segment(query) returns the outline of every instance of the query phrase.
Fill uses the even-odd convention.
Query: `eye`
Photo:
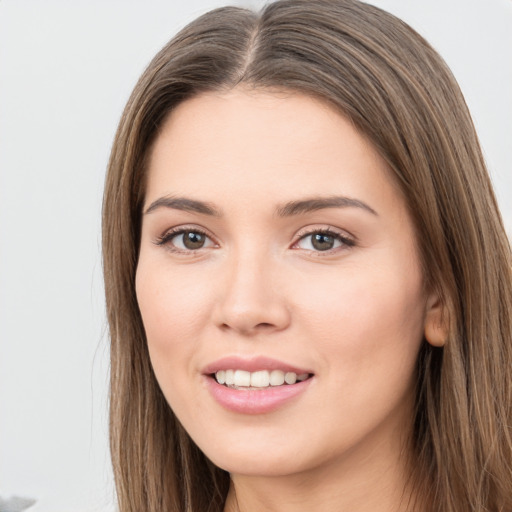
[[[173,236],[171,240],[176,247],[181,249],[185,249],[192,250],[203,248],[207,244],[209,240],[205,234],[195,231],[185,231],[181,233]]]
[[[294,247],[311,251],[320,252],[327,252],[344,246],[347,247],[351,247],[355,244],[353,240],[338,233],[327,230],[319,230],[317,231],[311,232],[301,236],[301,237]]]
[[[202,231],[197,229],[178,228],[178,229],[169,231],[159,238],[156,242],[157,245],[166,245],[172,250],[178,252],[184,252],[193,251],[214,246],[216,244]]]

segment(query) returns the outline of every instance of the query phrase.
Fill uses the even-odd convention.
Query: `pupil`
[[[198,249],[204,246],[205,241],[205,237],[203,234],[195,232],[189,232],[191,231],[183,233],[183,242],[186,248],[191,249]]]
[[[315,249],[322,251],[328,250],[333,248],[334,242],[334,237],[327,235],[318,233],[313,235],[312,244]]]

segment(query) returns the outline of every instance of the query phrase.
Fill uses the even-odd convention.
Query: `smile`
[[[229,369],[227,370],[219,370],[214,375],[217,383],[221,384],[233,389],[249,390],[252,389],[263,389],[271,386],[276,387],[286,385],[292,385],[297,382],[301,382],[309,378],[311,374],[305,373],[298,374],[294,372],[276,369],[272,370],[261,370],[253,372],[237,369]]]

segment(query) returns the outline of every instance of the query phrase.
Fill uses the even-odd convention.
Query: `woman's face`
[[[164,125],[150,153],[136,288],[153,368],[169,405],[195,442],[215,464],[237,475],[287,475],[337,464],[348,467],[365,461],[386,464],[397,454],[412,417],[415,364],[426,323],[430,321],[435,302],[425,295],[413,228],[403,198],[391,179],[386,163],[347,119],[317,100],[299,94],[274,94],[236,89],[230,92],[202,94],[177,106]]]

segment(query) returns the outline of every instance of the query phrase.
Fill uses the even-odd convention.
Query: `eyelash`
[[[162,235],[158,237],[154,243],[158,246],[166,246],[166,248],[172,252],[183,254],[190,254],[198,251],[201,249],[194,250],[190,249],[186,250],[181,249],[174,246],[170,243],[172,239],[187,232],[196,233],[201,235],[208,239],[213,241],[211,236],[204,230],[200,228],[194,227],[180,227],[174,228],[166,232]]]
[[[296,247],[300,242],[315,235],[323,235],[331,237],[336,241],[340,242],[340,246],[323,251],[319,250],[313,250],[309,249],[310,252],[316,256],[329,255],[341,250],[348,250],[356,245],[355,239],[338,231],[331,228],[321,228],[319,229],[312,229],[299,234],[298,240],[294,243],[292,247]]]
[[[324,250],[326,251],[306,249],[317,256],[328,255],[343,249],[350,249],[356,245],[356,241],[351,237],[343,234],[330,228],[325,228],[321,229],[314,229],[300,233],[297,240],[291,247],[296,248],[299,243],[304,240],[315,235],[325,235],[333,238],[340,243],[340,247]],[[176,247],[170,243],[174,238],[188,232],[200,234],[211,241],[216,244],[212,237],[203,229],[195,227],[189,227],[185,226],[172,229],[159,236],[154,243],[158,246],[165,246],[171,252],[188,255],[192,255],[200,251],[203,247],[196,249],[189,249],[185,250]]]

